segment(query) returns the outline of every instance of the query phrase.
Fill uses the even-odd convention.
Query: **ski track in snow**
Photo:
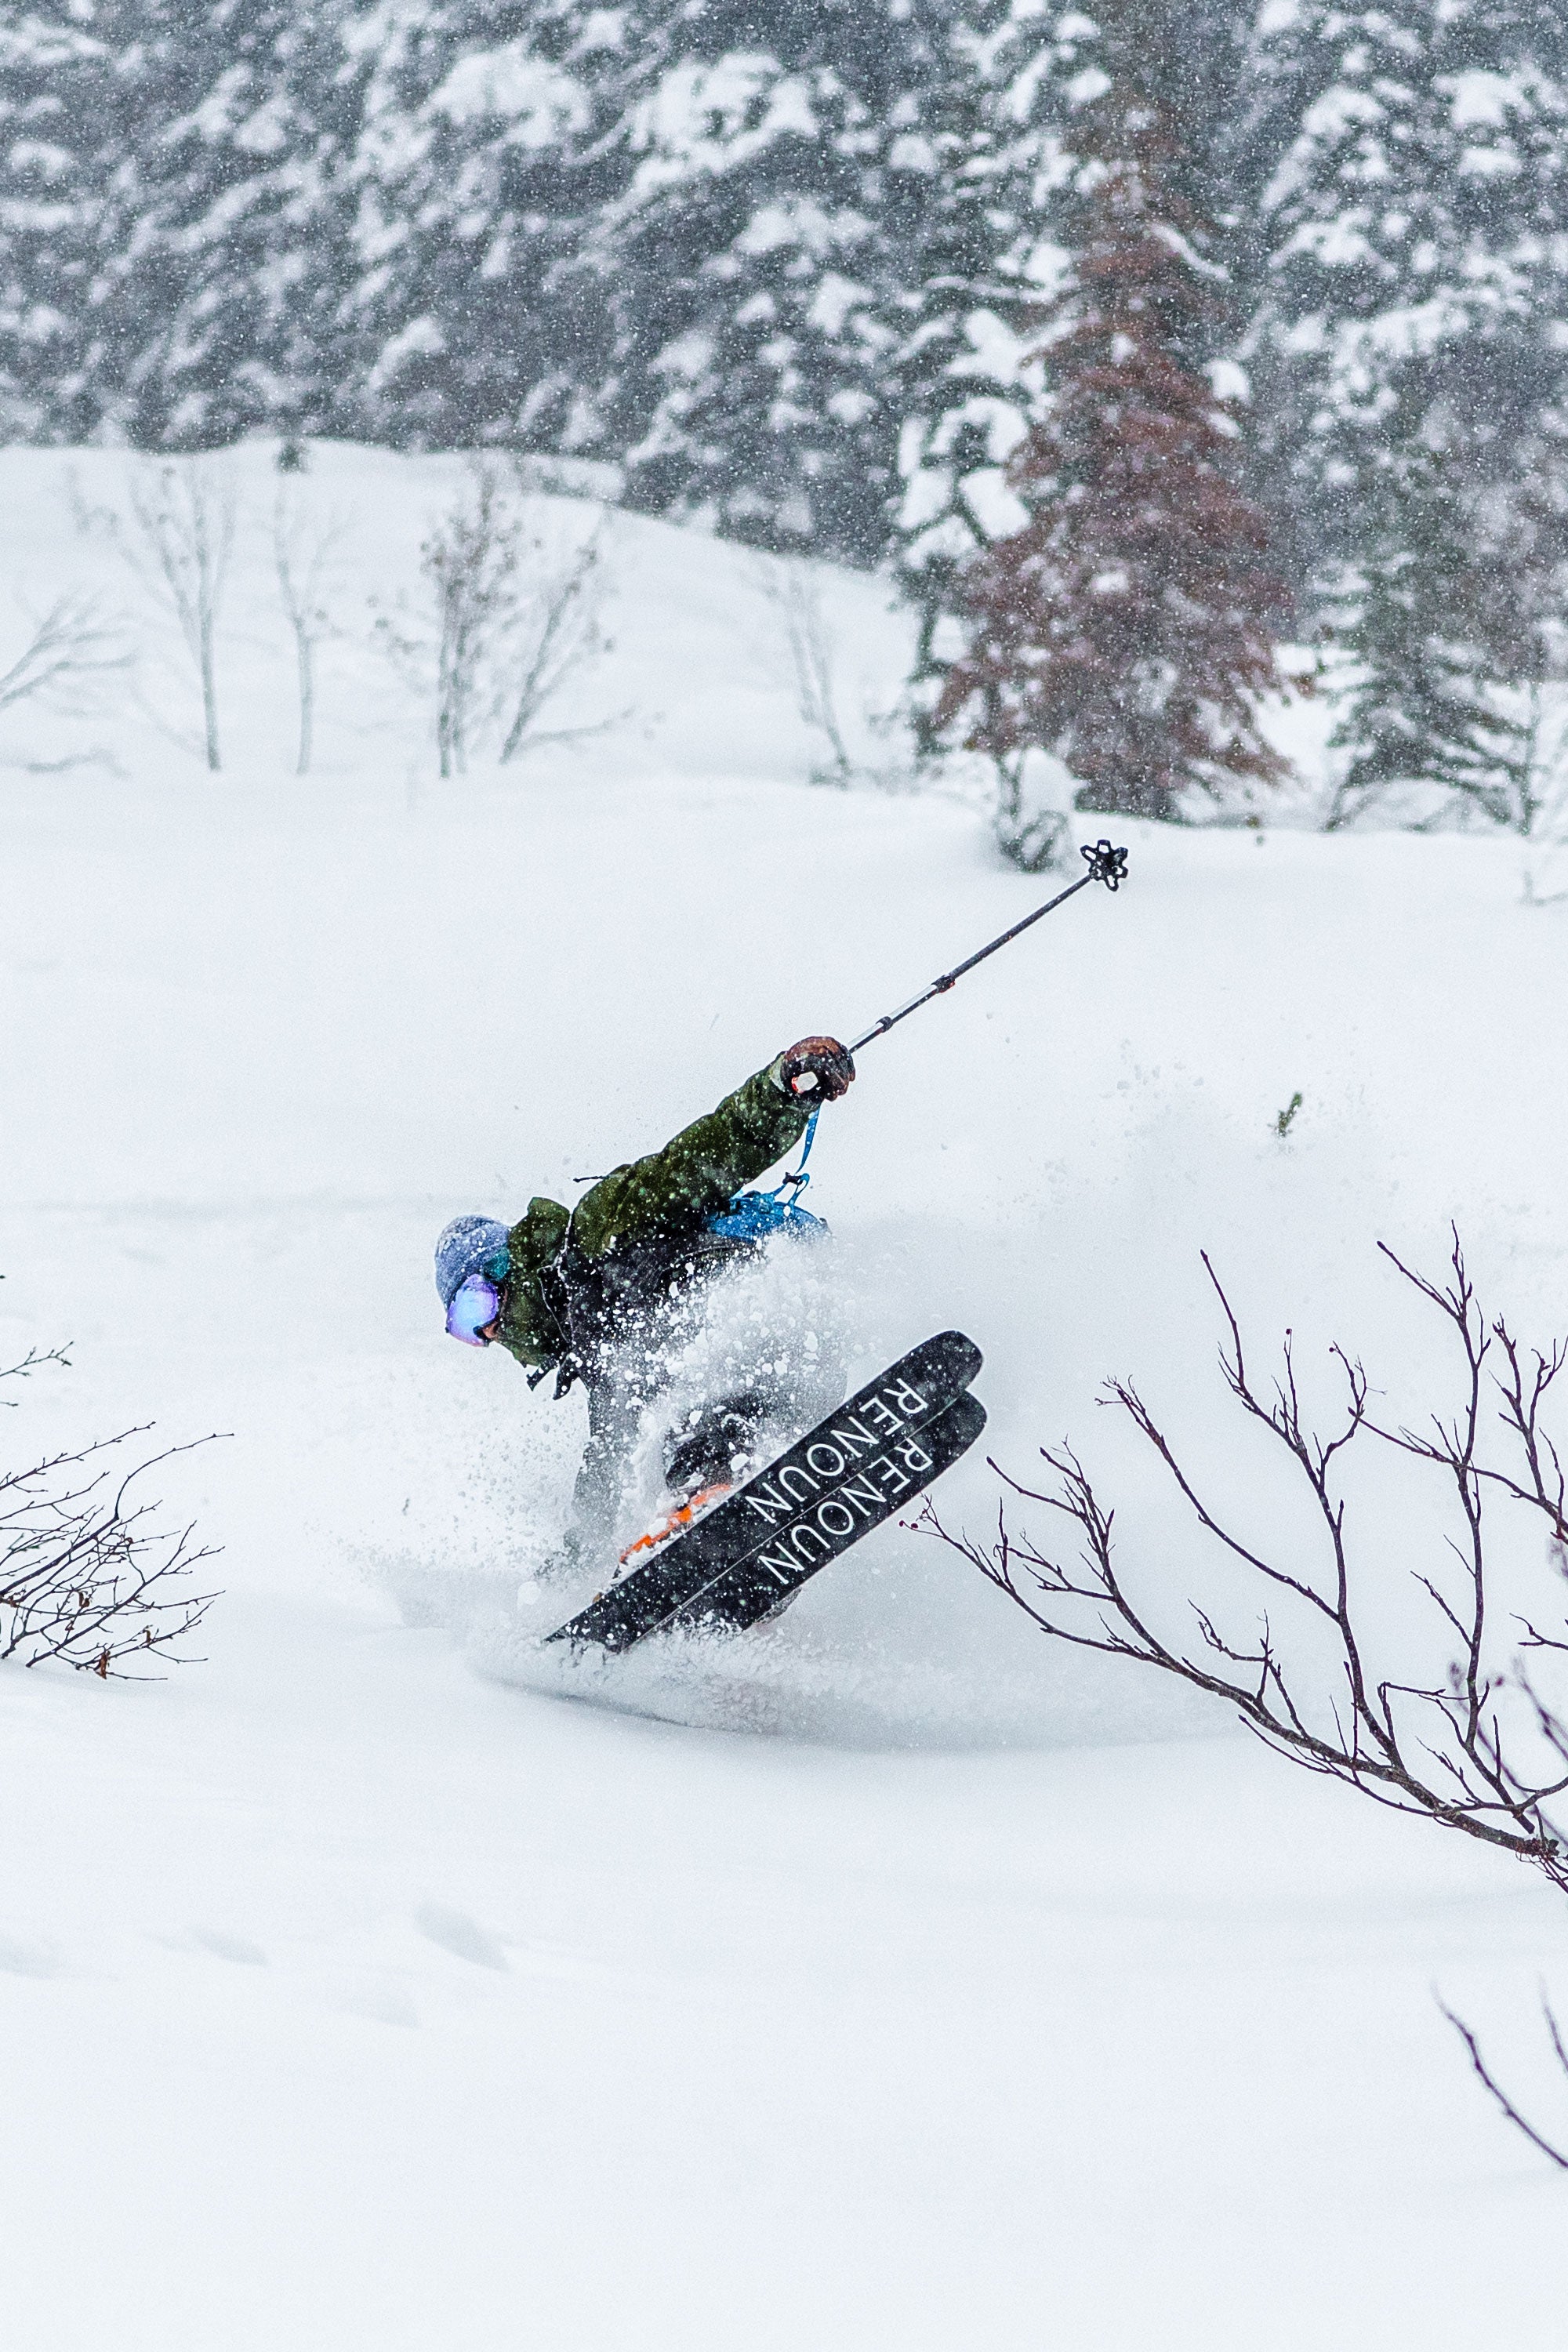
[[[541,1652],[575,1597],[538,1582],[570,1493],[584,1412],[442,1338],[428,1253],[449,1213],[518,1210],[658,1143],[804,1029],[856,1030],[1037,902],[963,799],[813,791],[776,618],[743,552],[626,516],[610,531],[615,658],[561,716],[636,713],[602,739],[439,785],[414,713],[372,645],[367,593],[405,583],[458,461],[318,451],[305,490],[351,518],[331,587],[316,774],[290,776],[291,679],[271,581],[269,452],[238,457],[243,514],[219,652],[228,767],[213,779],[169,738],[192,719],[179,654],[103,542],[72,530],[67,468],[89,505],[123,496],[121,455],[3,452],[12,586],[37,609],[74,585],[126,606],[141,664],[100,715],[2,714],[0,1360],[68,1339],[75,1368],[31,1381],[0,1433],[26,1453],[154,1419],[159,1441],[231,1433],[160,1473],[167,1512],[225,1547],[204,1663],[146,1687],[0,1668],[0,2209],[7,2217],[6,2336],[25,2352],[499,2352],[525,2339],[595,2352],[865,2346],[1458,2352],[1552,2335],[1563,2193],[1476,2091],[1429,1996],[1436,1981],[1521,2090],[1549,2100],[1533,1987],[1568,1988],[1565,1917],[1518,1869],[1300,1777],[1153,1679],[1048,1645],[949,1552],[889,1526],[752,1638],[658,1641],[616,1662]],[[1022,1478],[1066,1435],[1118,1497],[1122,1543],[1169,1596],[1229,1591],[1098,1386],[1130,1372],[1240,1521],[1273,1525],[1278,1476],[1226,1417],[1207,1247],[1265,1363],[1288,1323],[1313,1402],[1331,1413],[1342,1339],[1407,1419],[1451,1391],[1436,1329],[1374,1252],[1378,1237],[1436,1271],[1456,1218],[1485,1297],[1534,1338],[1567,1328],[1565,907],[1523,904],[1518,850],[1500,841],[1131,828],[1129,889],[1084,897],[884,1042],[818,1133],[810,1203],[834,1224],[833,1277],[785,1266],[724,1312],[769,1311],[844,1349],[847,1386],[950,1323],[983,1346],[987,1439],[937,1490],[954,1527],[993,1521],[988,1451]],[[893,701],[904,635],[880,581],[826,580],[848,719]],[[1373,1556],[1405,1558],[1428,1522],[1398,1488],[1354,1496]],[[1282,719],[1310,772],[1328,720],[1311,709]],[[1369,1615],[1397,1633],[1401,1593],[1380,1584]],[[116,764],[26,772],[100,748]]]

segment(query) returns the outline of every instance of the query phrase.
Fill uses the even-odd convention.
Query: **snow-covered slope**
[[[406,587],[445,461],[320,452],[309,495],[343,511],[317,773],[290,775],[289,666],[270,576],[268,454],[243,457],[241,529],[219,654],[229,765],[215,778],[159,730],[188,723],[175,648],[138,609],[139,670],[109,677],[97,718],[6,713],[0,755],[36,765],[102,748],[116,764],[2,773],[0,1357],[70,1338],[78,1360],[5,1418],[7,1454],[155,1417],[161,1437],[234,1433],[167,1471],[168,1502],[226,1547],[205,1664],[146,1688],[0,1670],[0,1992],[8,2338],[29,2352],[400,2352],[418,2347],[1474,2347],[1548,2330],[1562,2194],[1482,2102],[1428,1997],[1435,1978],[1525,2071],[1535,1977],[1568,1978],[1565,1919],[1520,1870],[1310,1783],[1137,1677],[1060,1657],[937,1546],[889,1529],[757,1639],[572,1676],[537,1661],[525,1579],[562,1507],[582,1410],[442,1339],[427,1253],[448,1213],[518,1208],[659,1140],[803,1028],[856,1029],[1035,901],[962,801],[811,790],[779,615],[750,556],[648,522],[615,525],[614,658],[576,685],[575,720],[633,713],[584,746],[438,784],[412,709],[371,642],[367,597]],[[1062,1433],[1121,1475],[1173,1576],[1193,1558],[1093,1399],[1105,1372],[1131,1370],[1247,1501],[1266,1492],[1221,1421],[1207,1245],[1263,1344],[1289,1321],[1312,1381],[1340,1335],[1418,1409],[1433,1342],[1373,1252],[1378,1235],[1434,1266],[1456,1216],[1489,1293],[1539,1334],[1566,1327],[1564,908],[1522,904],[1515,855],[1489,842],[1135,832],[1130,889],[1083,899],[882,1044],[817,1142],[816,1201],[839,1234],[840,1315],[858,1369],[951,1321],[980,1339],[994,1453],[1019,1472]],[[137,604],[110,544],[73,529],[61,457],[0,459],[13,583],[36,609],[73,580]],[[894,699],[903,627],[866,579],[823,584],[850,720]],[[982,1525],[995,1485],[974,1460],[943,1486],[948,1517]],[[77,458],[78,509],[122,501],[122,459]],[[1298,1088],[1305,1105],[1284,1148],[1273,1118]]]

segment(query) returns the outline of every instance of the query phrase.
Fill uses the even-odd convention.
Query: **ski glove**
[[[786,1048],[780,1061],[780,1076],[784,1090],[801,1100],[836,1100],[846,1093],[856,1074],[850,1052],[834,1037],[813,1034]]]

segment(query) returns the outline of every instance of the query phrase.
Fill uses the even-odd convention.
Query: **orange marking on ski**
[[[632,1542],[619,1556],[618,1565],[624,1567],[638,1554],[656,1548],[673,1535],[689,1526],[710,1504],[732,1491],[730,1481],[713,1484],[699,1490],[685,1503],[678,1506],[655,1523],[651,1528]]]

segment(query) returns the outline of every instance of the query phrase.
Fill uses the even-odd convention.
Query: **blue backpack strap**
[[[820,1102],[812,1108],[805,1130],[800,1165],[784,1176],[778,1187],[770,1192],[743,1192],[733,1198],[724,1211],[707,1219],[708,1230],[730,1239],[753,1241],[763,1239],[771,1233],[788,1228],[823,1230],[822,1222],[800,1206],[799,1194],[811,1180],[805,1171],[821,1109]]]

